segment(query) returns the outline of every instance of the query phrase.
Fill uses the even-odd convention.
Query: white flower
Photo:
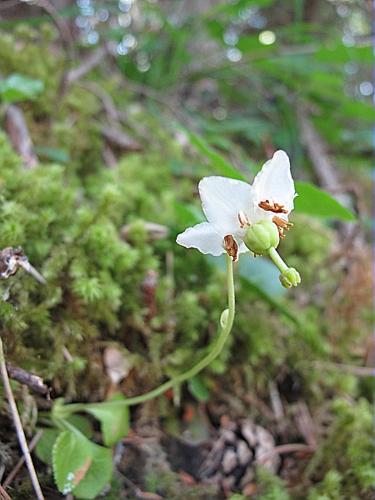
[[[249,251],[243,241],[246,231],[250,225],[263,221],[271,221],[275,223],[279,231],[280,236],[284,238],[284,230],[289,229],[288,217],[293,208],[293,200],[296,195],[290,169],[289,159],[285,151],[276,151],[272,159],[266,162],[254,180],[253,185],[237,180],[218,176],[206,177],[199,182],[199,190],[203,211],[208,221],[187,229],[177,237],[177,243],[188,248],[196,248],[203,253],[217,256],[226,252],[236,260],[239,253]]]

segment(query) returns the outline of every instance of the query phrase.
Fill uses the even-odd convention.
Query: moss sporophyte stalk
[[[202,178],[199,184],[199,192],[204,213],[208,221],[187,229],[177,237],[177,243],[188,248],[196,248],[202,253],[217,256],[226,253],[227,293],[228,307],[221,313],[219,333],[209,350],[207,355],[191,368],[147,393],[124,400],[90,404],[55,405],[54,418],[63,419],[68,415],[77,411],[88,411],[98,408],[135,405],[154,398],[190,379],[206,367],[220,354],[231,331],[235,313],[235,302],[233,272],[233,264],[242,253],[252,252],[254,256],[261,255],[269,256],[280,271],[280,281],[284,287],[297,286],[301,280],[297,271],[287,266],[276,251],[281,239],[285,237],[285,232],[291,228],[292,224],[288,222],[288,216],[293,209],[293,200],[296,195],[290,169],[289,158],[285,152],[277,151],[271,160],[267,161],[251,185],[238,180],[215,176]]]

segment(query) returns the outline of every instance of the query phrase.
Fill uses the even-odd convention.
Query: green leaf
[[[206,402],[209,398],[209,391],[207,387],[201,377],[197,376],[196,376],[189,380],[188,385],[189,390],[194,397],[200,401]]]
[[[244,288],[256,293],[260,298],[281,314],[296,324],[298,324],[298,320],[289,310],[279,298],[287,292],[282,286],[279,279],[279,272],[273,264],[265,257],[255,258],[245,254],[239,261],[239,273],[241,280],[241,284]]]
[[[256,258],[250,253],[246,253],[238,260],[238,270],[240,277],[252,283],[252,284],[270,297],[274,298],[283,296],[286,291],[282,286],[279,279],[280,272],[272,262],[266,257],[261,258],[257,257]]]
[[[339,65],[342,65],[348,62],[356,61],[362,64],[373,64],[373,54],[371,44],[360,46],[348,47],[343,44],[341,40],[337,40],[335,44],[330,43],[329,46],[325,45],[321,45],[314,56],[318,61],[328,63]]]
[[[37,456],[40,460],[49,465],[52,465],[52,453],[54,444],[57,438],[61,432],[61,430],[56,428],[47,428],[43,430],[42,435],[37,444],[35,450]],[[65,419],[82,433],[85,437],[90,438],[93,434],[93,430],[92,425],[88,418],[80,415],[74,414]]]
[[[349,118],[358,119],[368,123],[372,124],[374,120],[374,109],[372,104],[357,100],[345,99],[340,99],[340,115]]]
[[[73,491],[77,498],[90,499],[95,498],[111,480],[112,472],[112,455],[111,450],[95,444],[88,440],[84,435],[79,432],[63,431],[55,442],[53,449],[53,467],[55,480],[59,491],[65,495]]]
[[[219,16],[237,17],[239,12],[244,9],[254,6],[258,9],[259,8],[266,7],[273,4],[276,0],[239,0],[230,2],[225,1],[213,3],[212,7],[210,7],[204,15],[209,16],[215,17]]]
[[[13,74],[6,79],[0,82],[0,95],[3,101],[10,103],[21,101],[25,100],[34,99],[42,92],[44,88],[44,84],[42,81],[33,79],[17,74]]]
[[[257,56],[264,55],[264,58],[275,50],[275,45],[266,46],[260,43],[259,39],[258,34],[254,35],[245,35],[241,36],[237,45],[238,48],[245,53],[249,53],[252,57]]]
[[[91,414],[100,421],[103,438],[104,443],[108,446],[111,446],[115,444],[124,437],[126,436],[129,430],[129,411],[127,406],[116,406],[109,408],[98,403],[87,408],[86,411]],[[122,394],[117,394],[111,398],[110,401],[120,401],[125,399]]]
[[[175,201],[174,205],[176,221],[179,227],[184,227],[196,224],[205,220],[203,213],[197,206],[190,204],[183,204]]]
[[[202,137],[197,135],[190,131],[186,131],[190,139],[191,144],[196,147],[199,152],[204,155],[209,163],[215,171],[215,173],[235,179],[246,180],[242,174],[234,167],[222,156],[213,149]]]
[[[266,135],[273,131],[273,124],[268,121],[257,118],[250,115],[245,115],[226,119],[218,122],[210,121],[203,124],[204,130],[208,133],[214,136],[220,134],[225,137],[230,134],[234,136],[240,134],[250,141],[259,144],[264,137]]]
[[[299,212],[318,217],[337,219],[347,221],[353,221],[357,219],[354,214],[326,192],[309,183],[298,181],[295,183],[298,196],[295,200],[295,209]]]
[[[92,454],[91,455],[93,460],[85,476],[75,489],[74,494],[76,497],[84,499],[91,499],[96,497],[111,480],[113,471],[112,456],[112,450],[100,446],[90,442]]]
[[[41,146],[37,146],[33,149],[35,149],[36,154],[40,157],[50,161],[62,164],[67,164],[70,160],[70,156],[68,151],[61,149],[54,148]]]
[[[43,429],[43,433],[36,446],[35,451],[36,455],[38,459],[47,464],[52,466],[52,452],[54,444],[60,432],[58,429],[52,428],[50,429]]]
[[[239,260],[238,265],[238,270],[241,280],[241,285],[250,291],[257,294],[262,300],[266,302],[272,307],[294,323],[298,324],[298,320],[278,298],[287,292],[281,285],[279,279],[279,273],[275,266],[270,261],[263,257],[257,258],[256,259],[249,254],[243,254]],[[216,257],[206,256],[207,260],[213,265],[225,271],[225,259],[221,257]]]
[[[88,438],[91,438],[93,435],[93,428],[92,424],[89,420],[89,417],[82,416],[82,415],[73,414],[69,416],[66,420],[82,433],[82,434]]]

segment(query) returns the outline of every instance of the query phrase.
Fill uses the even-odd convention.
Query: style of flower
[[[188,248],[196,248],[202,253],[217,256],[226,252],[236,261],[239,254],[249,251],[246,235],[251,227],[262,222],[266,231],[273,228],[278,230],[277,242],[269,246],[276,247],[280,238],[284,237],[286,232],[292,225],[287,219],[294,207],[293,200],[296,195],[293,180],[291,175],[289,158],[284,151],[279,150],[275,152],[272,158],[264,164],[261,170],[256,176],[252,185],[242,181],[218,176],[204,177],[199,184],[199,190],[203,211],[208,221],[187,229],[177,237],[177,243]],[[275,239],[271,235],[271,242]]]

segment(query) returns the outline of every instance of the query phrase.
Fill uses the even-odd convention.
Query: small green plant
[[[53,411],[49,416],[50,428],[44,429],[43,434],[37,446],[36,453],[39,458],[53,467],[56,484],[61,493],[67,494],[73,491],[75,496],[79,498],[95,498],[112,479],[112,454],[111,447],[127,434],[129,425],[128,407],[124,406],[108,407],[104,406],[90,407],[85,409],[100,422],[104,447],[96,444],[90,440],[92,436],[92,427],[90,421],[84,417],[75,415],[67,415],[64,411],[63,402],[58,400],[54,403]],[[121,394],[112,396],[111,401],[120,401],[125,400]]]
[[[30,100],[34,99],[43,92],[44,86],[43,82],[40,80],[32,79],[19,74],[12,74],[4,80],[0,81],[0,96],[3,101],[7,103],[11,103],[19,101]]]

